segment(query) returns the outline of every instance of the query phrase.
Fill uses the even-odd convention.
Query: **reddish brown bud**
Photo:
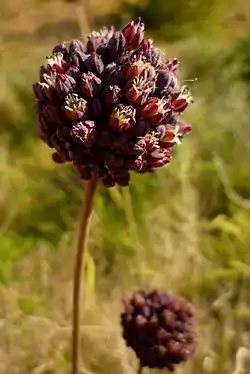
[[[153,68],[150,63],[145,60],[142,56],[138,56],[127,66],[126,71],[126,76],[127,80],[132,80],[137,77],[142,76],[145,74],[147,74],[147,70],[152,67]]]
[[[116,31],[110,39],[107,45],[107,49],[109,56],[108,56],[111,61],[116,59],[120,57],[124,51],[124,48],[126,41],[122,32],[120,31]]]
[[[156,82],[156,86],[158,90],[165,90],[169,88],[170,87],[174,87],[176,83],[176,78],[174,74],[168,69],[160,69],[158,72]]]
[[[134,137],[144,137],[148,132],[150,128],[150,126],[148,122],[144,119],[143,118],[139,118],[136,122],[135,126],[128,132]]]
[[[118,65],[115,63],[111,63],[107,65],[102,75],[106,83],[112,85],[116,85],[120,87],[123,87],[126,82],[126,78],[125,74],[120,66],[116,66]]]
[[[143,104],[140,110],[140,113],[143,118],[147,119],[150,124],[154,126],[156,126],[161,122],[167,118],[171,112],[171,103],[170,101],[166,99],[150,98]]]
[[[66,74],[57,74],[56,77],[56,85],[55,83],[56,89],[58,94],[61,99],[65,99],[65,98],[70,92],[74,92],[76,89],[76,83],[74,79]]]
[[[65,163],[65,160],[56,152],[52,154],[52,158],[55,163],[61,164]]]
[[[142,156],[138,156],[137,158],[133,158],[129,159],[128,157],[128,160],[126,162],[126,166],[131,170],[136,171],[140,171],[142,168],[144,164],[144,162]]]
[[[70,43],[69,48],[69,54],[71,55],[76,51],[85,52],[84,46],[82,42],[81,41],[77,39],[73,39]]]
[[[180,64],[180,61],[176,58],[175,58],[172,60],[168,59],[165,64],[168,69],[176,75],[177,73],[178,68]]]
[[[126,131],[135,125],[135,118],[136,110],[131,106],[125,106],[122,104],[120,104],[116,106],[116,107],[112,112],[109,119],[109,125],[113,130],[118,131]]]
[[[39,82],[38,85],[39,85],[42,92],[48,100],[55,103],[58,101],[59,97],[59,96],[56,89],[56,73],[52,73],[50,74],[44,74],[43,77],[43,82]]]
[[[91,72],[87,73],[88,74],[85,73],[83,74],[80,86],[80,91],[82,95],[88,99],[91,99],[98,96],[100,93],[102,86],[102,81],[96,76]]]
[[[70,133],[73,138],[75,139],[80,143],[81,143],[86,147],[88,147],[92,146],[95,141],[96,136],[95,123],[92,121],[87,121],[81,122],[74,126]]]
[[[150,40],[146,41],[145,40],[140,44],[139,49],[142,53],[150,62],[153,66],[157,68],[160,66],[161,62],[161,54],[159,49],[154,46],[152,40],[148,39]]]
[[[106,88],[103,93],[102,97],[102,101],[107,108],[112,108],[113,105],[119,100],[121,92],[121,89],[116,85],[112,86],[113,85],[106,87]]]
[[[86,61],[88,57],[84,52],[78,50],[74,50],[76,51],[71,55],[70,64],[71,66],[75,66],[79,68],[82,73],[87,70],[85,66],[85,61]]]
[[[66,99],[63,109],[65,115],[68,120],[72,122],[77,122],[82,120],[86,118],[88,113],[87,102],[76,94],[69,94]]]
[[[52,53],[53,54],[55,54],[62,53],[63,55],[64,60],[68,62],[69,55],[66,45],[63,43],[57,45],[53,48]]]
[[[67,71],[67,75],[71,76],[77,83],[80,81],[82,74],[79,69],[79,68],[75,66],[71,66]]]
[[[147,99],[152,89],[150,88],[150,84],[146,82],[146,80],[142,77],[138,77],[133,80],[133,81],[128,87],[125,91],[125,96],[129,103],[135,105],[135,107],[142,105]]]
[[[122,31],[124,36],[126,40],[126,45],[127,49],[136,49],[140,44],[143,40],[144,36],[144,25],[141,21],[140,17],[137,18],[137,19],[133,21],[126,25],[124,29]]]
[[[87,46],[87,52],[96,52],[98,48],[99,48],[102,43],[102,40],[103,38],[99,32],[97,32],[93,31],[88,37]]]
[[[167,125],[165,134],[160,139],[160,145],[165,148],[167,148],[171,147],[175,144],[181,144],[182,139],[187,133],[191,131],[192,127],[189,125],[179,121],[176,126]]]
[[[172,106],[174,111],[179,112],[181,112],[185,110],[189,104],[193,102],[193,97],[192,97],[188,88],[189,87],[184,86],[181,91],[177,96],[177,98],[175,94],[171,101]]]
[[[69,65],[68,64],[64,59],[64,57],[63,53],[57,52],[59,53],[55,53],[51,56],[47,58],[48,63],[48,67],[47,70],[50,71],[60,73],[64,73],[67,69]]]
[[[160,167],[170,162],[171,160],[171,153],[169,149],[158,149],[150,153],[148,161],[148,166],[153,167],[155,168]]]
[[[101,56],[94,52],[92,52],[85,61],[85,67],[90,71],[95,74],[95,75],[100,76],[104,69],[104,65]]]

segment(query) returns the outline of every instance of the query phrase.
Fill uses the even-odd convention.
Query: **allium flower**
[[[151,40],[144,39],[144,25],[139,18],[127,25],[121,30],[115,30],[112,26],[99,32],[92,32],[85,45],[79,40],[72,40],[69,45],[59,44],[54,47],[51,56],[47,58],[47,64],[40,66],[40,81],[33,86],[39,123],[39,131],[41,139],[54,149],[53,160],[58,163],[71,162],[79,172],[80,177],[87,180],[94,175],[108,187],[118,184],[123,186],[129,184],[131,170],[143,173],[165,165],[171,161],[173,148],[191,130],[191,126],[180,121],[180,116],[191,102],[192,98],[187,87],[179,87],[178,74],[179,63],[178,59],[166,60]]]
[[[187,361],[194,353],[195,349],[195,334],[193,330],[193,324],[194,308],[190,303],[182,299],[175,298],[170,293],[160,293],[156,290],[150,292],[142,291],[135,292],[130,299],[124,300],[124,307],[125,311],[121,314],[121,323],[123,330],[123,336],[127,345],[134,350],[142,366],[147,366],[151,368],[157,368],[161,369],[166,368],[171,371],[174,371],[175,365],[183,361]]]

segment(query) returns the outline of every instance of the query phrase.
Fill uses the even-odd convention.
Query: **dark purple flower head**
[[[180,120],[182,113],[192,101],[188,88],[180,86],[178,79],[179,59],[164,59],[161,52],[152,41],[144,38],[144,25],[139,17],[120,30],[115,30],[113,26],[90,34],[86,44],[74,38],[69,44],[57,44],[52,50],[52,54],[47,59],[47,63],[39,67],[39,81],[33,85],[36,110],[39,122],[39,133],[41,138],[49,147],[54,148],[53,159],[56,163],[72,162],[83,179],[89,179],[95,174],[105,186],[110,187],[116,184],[124,186],[130,182],[130,171],[142,173],[154,170],[170,162],[175,145],[181,143],[186,134],[191,131],[191,127]]]
[[[133,349],[139,359],[142,366],[147,366],[151,368],[167,369],[173,372],[176,365],[187,360],[194,354],[196,338],[193,328],[193,319],[195,311],[192,304],[182,299],[176,298],[169,293],[162,293],[155,290],[150,292],[144,291],[135,292],[130,299],[124,300],[124,310],[121,316],[121,323],[123,331],[123,336],[127,345]]]

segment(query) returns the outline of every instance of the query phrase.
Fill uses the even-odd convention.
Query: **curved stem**
[[[94,195],[97,183],[97,179],[98,178],[94,177],[86,183],[85,196],[82,206],[80,215],[79,224],[76,252],[75,259],[74,278],[73,295],[72,338],[72,374],[79,374],[80,345],[80,304],[81,284],[81,280],[82,274],[84,270],[84,265],[86,249],[90,225],[93,202]]]
[[[139,365],[137,370],[137,374],[142,374],[143,368],[143,367],[139,361]]]

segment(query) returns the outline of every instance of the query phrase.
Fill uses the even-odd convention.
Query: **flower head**
[[[176,298],[169,293],[160,293],[157,289],[149,292],[143,290],[134,293],[130,299],[124,300],[124,310],[121,316],[121,323],[126,344],[134,350],[142,366],[147,366],[151,368],[157,368],[161,369],[166,368],[171,371],[174,371],[176,365],[183,361],[187,361],[194,353],[195,349],[195,334],[193,330],[193,326],[194,308],[190,303],[182,299]]]
[[[57,44],[52,50],[52,54],[39,69],[39,81],[33,85],[40,137],[50,147],[54,149],[53,160],[58,163],[71,162],[76,168],[81,178],[89,179],[95,174],[108,188],[117,184],[124,186],[130,182],[130,171],[143,173],[165,165],[171,161],[175,144],[180,143],[192,127],[180,121],[180,116],[193,100],[187,87],[180,88],[178,80],[179,59],[164,60],[161,52],[152,41],[144,38],[144,25],[139,17],[120,30],[116,30],[112,26],[90,34],[85,45],[81,40],[74,39],[68,44]]]

